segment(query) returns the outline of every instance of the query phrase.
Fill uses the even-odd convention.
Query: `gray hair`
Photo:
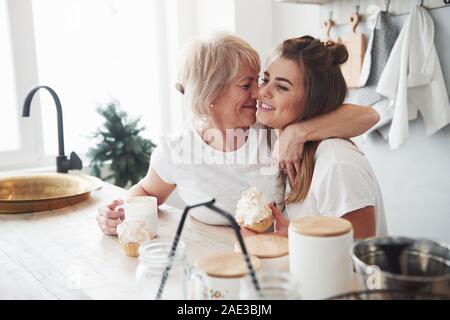
[[[187,47],[182,59],[179,70],[178,79],[176,86],[177,90],[186,96],[195,116],[202,119],[209,117],[209,105],[222,93],[224,89],[237,75],[239,71],[243,66],[247,66],[259,73],[260,67],[260,61],[258,53],[245,41],[233,35],[221,32],[216,34],[210,39],[205,41],[199,40],[193,42]]]

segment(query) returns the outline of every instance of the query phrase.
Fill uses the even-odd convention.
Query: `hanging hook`
[[[360,15],[358,14],[359,10],[359,6],[358,4],[356,12],[351,15],[350,19],[352,30],[354,34],[356,33],[356,29],[359,23],[360,19]]]
[[[385,0],[385,9],[386,13],[389,13],[389,9],[391,2],[391,0]]]
[[[450,0],[443,0],[445,5],[446,5],[450,4]]]
[[[324,22],[325,33],[327,40],[330,39],[330,31],[333,25],[334,25],[334,21],[332,19],[333,13],[332,9],[330,12],[329,10],[329,19]]]
[[[354,12],[355,12],[358,16],[360,8],[360,3],[359,5],[360,1],[358,0],[354,0],[353,3]]]

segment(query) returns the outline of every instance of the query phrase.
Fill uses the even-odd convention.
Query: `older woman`
[[[343,217],[352,223],[355,238],[365,238],[377,235],[385,235],[387,231],[382,198],[378,183],[370,165],[364,155],[350,140],[333,138],[320,141],[311,141],[304,144],[300,174],[294,179],[286,179],[287,193],[286,199],[288,217],[292,219],[305,216],[316,215]],[[313,117],[339,109],[346,96],[347,87],[339,66],[348,59],[348,52],[344,46],[330,41],[325,44],[314,38],[306,36],[287,40],[278,48],[277,53],[265,72],[259,92],[260,111],[257,117],[258,121],[282,132],[287,127],[298,121],[307,121]],[[272,207],[277,222],[275,232],[286,236],[288,223],[278,209]],[[328,94],[324,95],[324,89]]]
[[[128,196],[145,195],[156,196],[159,204],[163,203],[176,188],[182,199],[189,204],[199,202],[208,198],[216,198],[218,206],[233,212],[242,191],[254,185],[264,192],[268,201],[282,201],[284,193],[277,180],[278,172],[271,170],[263,171],[271,162],[271,153],[265,134],[261,134],[263,127],[256,122],[258,83],[258,74],[260,70],[260,61],[257,52],[247,43],[236,36],[225,34],[218,34],[208,41],[197,41],[190,46],[180,69],[178,89],[182,92],[190,105],[194,116],[177,134],[163,139],[153,154],[147,175],[137,184],[129,190]],[[369,108],[345,105],[330,113],[286,128],[280,137],[279,162],[293,178],[300,167],[301,146],[307,141],[324,139],[330,137],[352,137],[364,132],[378,121],[377,113]],[[97,221],[104,234],[116,234],[116,228],[123,218],[123,211],[114,212],[115,207],[123,201],[117,200],[98,210]],[[191,211],[191,215],[203,222],[211,224],[223,224],[227,222],[206,209],[198,208]]]

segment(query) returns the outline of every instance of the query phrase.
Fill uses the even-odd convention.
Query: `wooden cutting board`
[[[354,88],[359,87],[359,83],[362,66],[365,53],[366,49],[366,39],[363,33],[356,33],[356,28],[359,22],[359,15],[355,13],[350,19],[351,21],[352,32],[338,41],[346,46],[349,54],[349,57],[346,63],[341,66],[341,69],[344,77],[349,88]]]

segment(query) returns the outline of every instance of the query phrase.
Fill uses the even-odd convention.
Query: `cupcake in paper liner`
[[[136,257],[140,254],[138,252],[140,245],[150,239],[150,234],[146,229],[145,222],[140,220],[134,220],[130,221],[124,220],[117,228],[118,238],[121,245],[126,255],[132,257]]]
[[[240,225],[245,227],[255,232],[262,233],[272,226],[274,221],[271,209],[270,209],[265,200],[264,194],[254,187],[252,187],[242,193],[241,199],[238,201],[235,218]]]

